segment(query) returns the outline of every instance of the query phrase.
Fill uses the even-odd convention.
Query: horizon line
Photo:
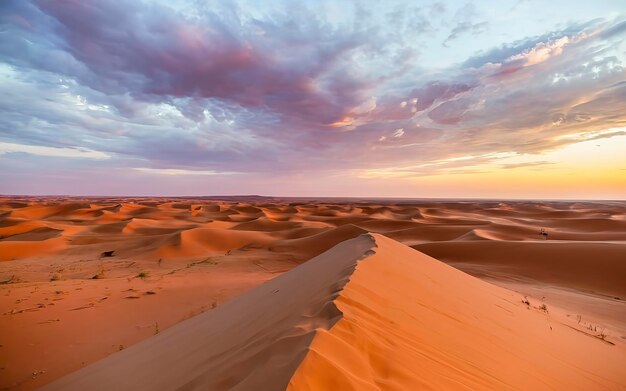
[[[114,198],[146,198],[169,199],[193,199],[248,198],[280,199],[312,200],[331,199],[370,200],[425,201],[541,201],[564,202],[626,202],[626,199],[594,198],[585,199],[577,198],[495,198],[473,197],[401,197],[379,196],[281,196],[271,195],[249,194],[221,195],[113,195],[82,195],[60,194],[0,194],[0,198],[23,197],[29,198],[40,197],[93,198],[99,198],[103,199]]]

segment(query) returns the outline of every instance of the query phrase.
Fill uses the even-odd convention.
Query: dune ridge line
[[[42,390],[100,390],[197,389],[236,390],[259,389],[270,390],[285,389],[293,373],[307,353],[309,344],[319,330],[328,329],[342,316],[334,301],[349,279],[358,262],[372,254],[376,245],[371,235],[365,234],[342,243],[325,253],[208,312],[198,315],[130,348],[110,356],[47,385]]]
[[[209,312],[197,316],[135,346],[113,355],[50,384],[44,390],[114,389],[251,390],[399,390],[428,388],[443,389],[552,389],[564,387],[573,390],[622,389],[626,384],[623,368],[626,352],[622,345],[612,345],[563,323],[559,317],[541,309],[538,302],[524,303],[522,295],[480,280],[382,235],[369,233],[341,243],[325,253]]]

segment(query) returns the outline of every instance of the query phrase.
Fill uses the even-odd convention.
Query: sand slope
[[[54,197],[0,196],[0,389],[32,390],[146,339],[200,313],[214,310],[230,299],[273,278],[343,242],[367,232],[378,232],[492,284],[542,299],[550,307],[563,307],[565,314],[597,332],[604,329],[619,341],[626,341],[626,229],[626,201],[561,202],[555,201],[296,199],[260,197]],[[549,234],[547,238],[539,234],[542,228]],[[101,255],[113,251],[112,258]]]
[[[162,390],[185,389],[235,390],[284,389],[297,366],[304,357],[317,329],[331,327],[340,314],[333,302],[352,272],[358,258],[365,256],[374,244],[369,237],[363,236],[337,246],[323,255],[250,291],[212,311],[199,315],[133,347],[113,355],[47,386],[46,390]]]
[[[44,390],[152,390],[156,389],[213,390],[340,390],[475,389],[621,389],[626,387],[626,351],[622,342],[602,339],[551,309],[541,310],[539,302],[522,303],[522,295],[481,281],[397,242],[377,234],[365,234],[342,243],[304,264],[211,311],[179,324],[158,335],[48,385]]]
[[[444,244],[438,243],[424,243],[413,247],[447,263],[460,264],[481,265],[486,269],[509,271],[509,274],[534,280],[567,287],[611,297],[626,298],[626,245],[622,243],[598,242],[576,242],[544,241],[534,242],[490,241],[486,242],[459,241]]]

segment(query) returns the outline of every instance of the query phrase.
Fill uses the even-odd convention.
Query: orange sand
[[[202,390],[321,390],[494,389],[568,389],[572,390],[615,389],[626,387],[626,346],[600,337],[559,313],[541,309],[539,301],[533,300],[526,304],[522,295],[481,281],[383,236],[366,234],[340,244],[329,251],[218,308],[175,326],[165,332],[50,384],[45,390]]]
[[[121,350],[125,353],[138,342],[156,340],[173,326],[196,315],[216,313],[234,298],[343,242],[373,231],[419,250],[483,280],[528,296],[534,308],[545,302],[554,321],[568,324],[592,334],[604,333],[617,351],[626,343],[626,255],[626,202],[571,202],[405,201],[273,199],[256,197],[213,199],[83,198],[0,198],[0,388],[27,390],[39,387]],[[335,323],[338,328],[349,316],[367,316],[341,305],[353,285],[348,285],[333,302],[344,314],[344,318],[313,316],[325,331]],[[294,344],[301,353],[317,343],[319,334],[311,341],[314,328],[304,325],[307,337]],[[463,288],[444,285],[437,294],[452,295]],[[293,377],[295,383],[310,359],[310,351]],[[509,340],[505,330],[495,330],[497,339]],[[470,307],[472,316],[479,316],[482,305]],[[542,227],[548,232],[548,241],[538,234]],[[103,251],[114,251],[113,257],[100,257]],[[293,372],[281,378],[286,387]],[[576,340],[574,348],[582,350],[585,344]],[[343,262],[355,261],[349,256],[341,256]],[[476,362],[478,366],[488,368],[487,361]],[[433,327],[444,335],[451,330]],[[263,306],[258,298],[252,307]],[[288,330],[277,326],[277,334]],[[598,339],[582,335],[596,344]],[[338,284],[328,297],[337,294]],[[301,303],[302,308],[316,303]],[[385,300],[383,292],[375,294]]]

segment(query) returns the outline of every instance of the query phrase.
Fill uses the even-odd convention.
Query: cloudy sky
[[[497,1],[277,1],[1,0],[0,5],[0,194],[148,195],[206,195],[251,194],[297,196],[470,197],[495,198],[626,198],[626,0],[587,2],[523,0]]]

